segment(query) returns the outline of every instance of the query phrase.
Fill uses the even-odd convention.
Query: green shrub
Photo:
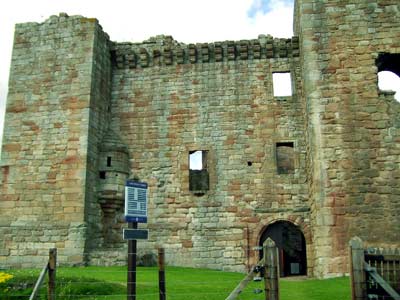
[[[83,277],[64,277],[56,276],[56,299],[78,299],[82,298],[89,299],[109,299],[111,295],[121,295],[126,293],[126,286],[123,284]],[[0,273],[2,280],[0,283],[0,300],[24,300],[28,299],[32,292],[39,275],[28,271],[26,275],[22,271],[18,271],[13,274],[8,275],[7,280],[3,279],[7,276]],[[47,280],[45,280],[39,292],[38,300],[43,300],[47,299]],[[95,295],[103,295],[103,297],[99,297]]]
[[[0,272],[0,300],[11,299],[16,300],[23,299],[27,299],[32,292],[36,278],[32,275],[25,275],[17,276],[11,272],[7,273],[3,272]]]
[[[74,277],[65,277],[56,279],[59,283],[56,290],[57,294],[57,299],[81,299],[79,298],[92,299],[87,296],[97,296],[94,298],[98,299],[102,296],[105,297],[111,295],[120,295],[126,293],[126,286],[122,284],[112,282],[108,282],[94,279],[90,278]]]

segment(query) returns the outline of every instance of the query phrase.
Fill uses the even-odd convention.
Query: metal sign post
[[[136,271],[137,249],[137,239],[148,239],[148,231],[144,230],[137,230],[138,223],[147,223],[147,190],[148,186],[147,183],[129,180],[125,184],[125,219],[128,223],[128,229],[123,229],[123,238],[128,241],[128,262],[127,295],[127,300],[136,300]]]
[[[137,241],[135,240],[128,240],[128,268],[127,289],[127,300],[136,300],[136,273],[137,245]],[[137,222],[129,222],[128,224],[129,228],[136,229],[137,227]]]

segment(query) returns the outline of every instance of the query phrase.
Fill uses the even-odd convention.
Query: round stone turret
[[[123,206],[124,196],[124,186],[129,174],[129,163],[128,148],[121,140],[116,133],[111,130],[109,130],[104,137],[99,147],[99,186],[99,199],[105,214],[115,212],[115,209]]]
[[[128,148],[121,140],[117,134],[111,130],[108,130],[99,146],[99,152],[98,197],[102,212],[102,225],[103,247],[107,248],[120,247],[123,240],[121,239],[120,228],[123,221],[124,193],[125,182],[129,175],[129,163]]]

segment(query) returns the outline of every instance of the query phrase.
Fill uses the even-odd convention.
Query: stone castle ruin
[[[295,4],[294,35],[290,40],[262,36],[257,39],[196,44],[182,44],[167,36],[157,36],[141,43],[113,43],[95,19],[65,15],[53,16],[43,23],[16,24],[6,113],[0,174],[0,266],[26,267],[41,264],[50,247],[57,247],[61,264],[124,264],[126,259],[126,242],[122,239],[124,191],[125,180],[135,176],[149,184],[149,241],[139,243],[148,250],[162,245],[166,248],[168,264],[241,271],[259,259],[251,249],[271,236],[280,247],[281,275],[306,274],[310,276],[325,277],[348,272],[348,242],[355,234],[372,245],[400,246],[400,104],[394,100],[394,92],[380,91],[377,86],[377,72],[388,70],[400,75],[400,6],[398,0],[344,1],[297,0]],[[286,95],[278,95],[276,81],[281,76],[290,81],[292,92]],[[191,164],[195,154],[200,162],[195,169]]]

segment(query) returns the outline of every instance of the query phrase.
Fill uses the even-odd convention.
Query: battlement
[[[274,38],[271,36],[260,35],[258,39],[248,40],[207,43],[187,44],[179,43],[170,36],[160,36],[154,37],[142,43],[115,43],[112,50],[112,55],[114,64],[118,69],[131,68],[129,69],[185,64],[208,63],[232,61],[282,58],[299,57],[299,38],[296,36],[290,39]]]
[[[79,15],[71,15],[71,16],[64,12],[60,12],[59,15],[52,15],[42,22],[32,22],[20,23],[16,24],[16,27],[18,34],[23,34],[28,33],[31,35],[40,34],[36,27],[43,27],[41,34],[43,34],[45,29],[49,29],[52,28],[53,30],[58,26],[64,26],[67,24],[69,24],[78,30],[82,30],[85,24],[93,24],[93,26],[98,26],[102,31],[102,27],[99,22],[96,18],[89,18]],[[109,39],[108,33],[103,32],[104,35]]]

